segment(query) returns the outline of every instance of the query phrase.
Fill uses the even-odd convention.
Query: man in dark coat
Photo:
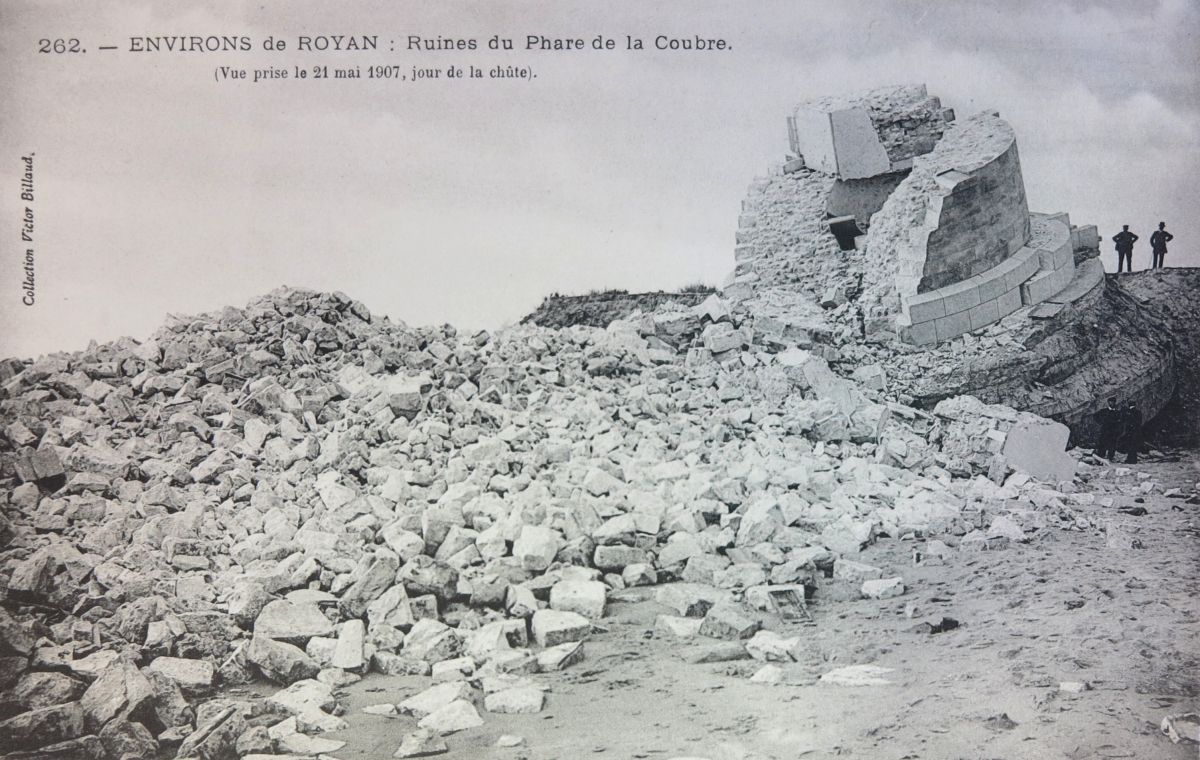
[[[1167,243],[1173,240],[1173,235],[1165,230],[1165,222],[1160,222],[1158,226],[1158,230],[1153,233],[1150,239],[1152,250],[1152,268],[1162,268],[1164,265],[1164,259],[1167,252]]]
[[[1142,414],[1135,404],[1131,399],[1123,413],[1123,430],[1122,439],[1123,447],[1127,454],[1126,463],[1133,464],[1137,463],[1139,454],[1142,447]]]
[[[1136,234],[1129,231],[1129,225],[1123,225],[1123,229],[1112,238],[1118,255],[1118,273],[1122,272],[1124,267],[1127,271],[1132,272],[1132,255],[1134,243],[1140,238]]]
[[[1115,457],[1117,444],[1122,428],[1124,414],[1117,406],[1117,399],[1113,397],[1108,400],[1107,406],[1096,413],[1095,418],[1099,426],[1096,453],[1100,458],[1111,460]]]

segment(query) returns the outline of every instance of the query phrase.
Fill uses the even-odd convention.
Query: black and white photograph
[[[492,0],[185,0],[0,0],[0,760],[1194,760],[1200,753],[1200,5],[1193,0]]]

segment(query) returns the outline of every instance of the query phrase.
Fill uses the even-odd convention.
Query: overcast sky
[[[1087,2],[916,2],[501,2],[476,4],[397,2],[184,3],[0,0],[0,355],[29,356],[124,335],[146,338],[167,315],[238,305],[281,284],[343,291],[377,311],[414,324],[448,322],[471,330],[516,321],[551,291],[580,292],[594,288],[669,289],[699,281],[717,284],[730,269],[737,212],[747,184],[786,152],[785,114],[803,98],[899,82],[923,82],[961,115],[996,108],[1016,129],[1030,206],[1037,211],[1068,211],[1076,224],[1096,223],[1109,238],[1125,222],[1146,239],[1160,219],[1176,234],[1168,264],[1200,266],[1196,177],[1200,168],[1200,4],[1190,0]],[[421,68],[531,66],[534,80],[214,82],[216,66],[304,68],[386,64]],[[132,35],[249,35],[254,53],[128,53]],[[652,40],[658,35],[723,37],[732,50],[711,53],[623,51],[625,34]],[[378,53],[307,53],[293,50],[298,35],[378,34]],[[619,40],[612,52],[527,52],[521,49],[526,34]],[[21,305],[24,252],[17,225],[26,205],[35,211],[36,306]],[[403,49],[409,34],[479,39],[480,51],[410,53]],[[20,156],[35,153],[36,200],[25,205],[19,198]],[[38,39],[79,37],[86,54],[39,54]],[[517,50],[499,53],[485,49],[492,34],[515,38]],[[268,34],[289,41],[289,51],[266,54],[258,48]],[[1143,244],[1134,263],[1149,265],[1149,247]]]

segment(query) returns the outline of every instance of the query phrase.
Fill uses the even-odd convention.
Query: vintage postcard
[[[1200,739],[1200,203],[1200,6],[1192,0],[959,0],[331,2],[0,0],[0,760],[496,758],[500,760],[700,760],[1196,758]]]

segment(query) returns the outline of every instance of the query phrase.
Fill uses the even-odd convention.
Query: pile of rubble
[[[530,325],[473,335],[390,322],[344,296],[284,289],[237,309],[171,321],[146,343],[125,340],[28,362],[0,361],[0,477],[8,488],[0,534],[0,685],[4,692],[0,744],[10,757],[191,758],[323,754],[341,745],[318,734],[346,728],[336,690],[369,672],[427,675],[431,688],[402,702],[374,705],[368,711],[417,719],[397,757],[444,752],[448,735],[483,724],[486,713],[539,712],[547,698],[536,674],[577,664],[612,595],[627,587],[659,585],[663,630],[713,639],[696,660],[749,655],[769,663],[786,658],[796,643],[761,628],[780,593],[803,604],[829,578],[854,581],[867,598],[903,594],[904,583],[856,560],[859,551],[880,536],[950,536],[962,550],[994,548],[1051,525],[1079,525],[1068,507],[1078,498],[1061,425],[961,398],[928,413],[886,400],[883,369],[864,365],[848,379],[782,334],[766,341],[714,296],[694,307],[633,317],[602,328],[545,329]],[[233,696],[221,687],[265,679],[281,688],[266,699]],[[1042,465],[1043,486],[1025,472]],[[1022,459],[1036,443],[1045,456]]]

